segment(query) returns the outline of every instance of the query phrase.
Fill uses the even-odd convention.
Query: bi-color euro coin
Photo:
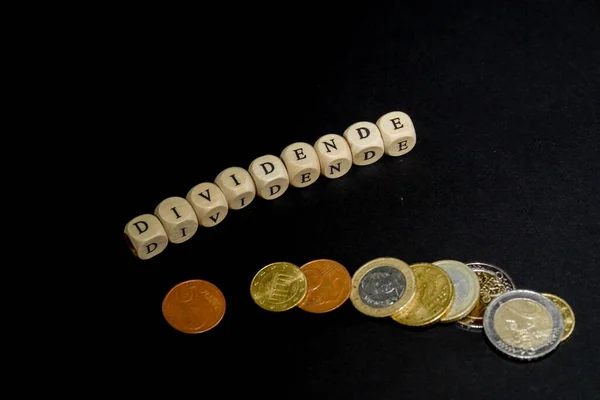
[[[480,289],[479,280],[475,272],[465,264],[461,262],[453,260],[442,260],[432,263],[443,269],[449,275],[454,287],[454,298],[451,307],[441,318],[440,322],[455,322],[465,317],[474,309],[478,302]]]
[[[480,331],[483,327],[483,317],[486,307],[493,299],[502,294],[515,289],[515,285],[510,277],[506,272],[494,265],[478,262],[466,263],[476,274],[479,280],[480,290],[478,302],[472,311],[465,317],[457,322],[458,326],[469,331]]]
[[[512,358],[528,361],[537,359],[551,353],[559,344],[563,336],[564,328],[564,323],[559,309],[551,300],[539,293],[528,290],[514,290],[500,295],[490,302],[484,314],[484,331],[491,344],[499,351]]]
[[[374,317],[388,317],[406,307],[415,295],[415,277],[411,268],[403,261],[396,258],[382,257],[368,262],[359,268],[353,276],[352,281],[351,301],[355,308],[366,315]]]

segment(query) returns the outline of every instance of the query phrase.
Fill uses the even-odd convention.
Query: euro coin
[[[478,278],[474,271],[465,264],[461,262],[453,260],[443,260],[432,263],[443,269],[449,275],[454,287],[454,299],[450,308],[447,313],[442,316],[440,322],[455,322],[467,316],[475,307],[479,299],[479,294],[480,288]]]
[[[543,293],[543,295],[551,300],[558,308],[563,318],[564,326],[564,332],[561,341],[565,341],[572,333],[574,329],[575,323],[575,315],[572,309],[567,302],[563,299],[553,294]]]
[[[323,313],[331,311],[341,306],[349,297],[352,286],[351,276],[345,267],[336,261],[324,259],[308,262],[300,268],[306,276],[308,289],[305,299],[300,303],[299,307],[305,311],[313,313]]]
[[[215,327],[223,318],[225,311],[225,299],[222,293],[216,286],[209,282],[202,280],[189,280],[178,284],[171,289],[164,298],[162,305],[163,316],[170,325],[177,330],[184,333],[195,334],[205,332]]]
[[[558,307],[548,298],[538,293],[528,290],[515,290],[499,295],[486,308],[483,325],[485,334],[493,346],[499,351],[512,358],[522,360],[535,360],[552,352],[560,344],[564,331],[564,323]]]
[[[496,297],[504,293],[515,289],[515,285],[507,273],[501,269],[493,265],[479,262],[466,263],[476,274],[478,278],[480,287],[479,299],[473,310],[464,318],[457,322],[458,326],[466,330],[479,331],[483,328],[483,315],[488,304]]]
[[[304,298],[307,292],[307,281],[306,277],[299,267],[291,263],[285,262],[277,262],[268,265],[257,272],[252,281],[250,289],[251,297],[257,305],[266,310],[277,312],[288,310],[298,305]]]
[[[416,292],[415,297],[407,307],[400,311],[393,314],[392,317],[395,321],[401,324],[411,326],[423,326],[431,324],[437,321],[449,310],[452,305],[454,297],[454,287],[450,276],[440,267],[436,265],[427,263],[418,263],[411,266],[416,279]]]
[[[396,258],[385,257],[375,259],[364,264],[353,275],[350,299],[355,308],[366,315],[374,317],[387,317],[404,308],[413,299],[415,292],[415,276],[408,264]]]

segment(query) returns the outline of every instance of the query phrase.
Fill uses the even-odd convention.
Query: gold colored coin
[[[541,294],[546,297],[552,301],[558,308],[560,312],[564,322],[564,329],[563,336],[561,341],[565,341],[572,333],[574,329],[575,323],[575,315],[572,309],[567,302],[563,299],[555,295],[546,293]]]
[[[395,321],[404,325],[413,326],[423,326],[431,324],[437,321],[451,308],[454,298],[454,287],[451,279],[447,273],[441,268],[435,265],[427,263],[411,264],[416,280],[416,295],[412,302],[404,309],[399,312],[394,313],[392,317]]]
[[[412,269],[404,262],[395,258],[384,257],[375,259],[366,263],[357,270],[352,279],[352,288],[350,299],[355,308],[366,315],[374,317],[387,317],[404,308],[413,298],[415,294],[415,278]]]
[[[278,262],[268,265],[261,269],[255,276],[252,281],[250,289],[251,296],[255,303],[265,310],[277,312],[288,310],[298,305],[305,298],[307,291],[307,281],[306,277],[300,268],[292,263],[284,262]]]

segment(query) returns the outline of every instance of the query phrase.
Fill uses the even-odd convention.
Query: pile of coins
[[[542,294],[528,290],[517,290],[512,280],[506,272],[493,265],[476,262],[466,264],[453,260],[443,260],[432,263],[419,263],[410,265],[396,258],[385,257],[372,260],[360,267],[351,278],[345,267],[333,260],[317,260],[300,267],[288,262],[273,263],[263,268],[255,275],[250,288],[251,295],[256,304],[268,311],[283,311],[298,307],[308,312],[323,313],[336,309],[349,298],[355,308],[364,314],[373,317],[390,317],[399,324],[414,327],[428,326],[437,322],[446,323],[455,322],[459,327],[471,331],[483,331],[491,344],[502,353],[515,359],[534,360],[549,354],[574,331],[575,318],[572,309],[563,299],[551,294]]]
[[[405,112],[393,111],[383,115],[375,123],[364,121],[354,123],[345,130],[342,136],[335,134],[327,134],[321,137],[312,145],[302,142],[293,143],[284,148],[279,157],[269,154],[258,157],[245,169],[237,166],[226,168],[217,175],[213,182],[202,182],[190,189],[185,198],[176,196],[168,198],[159,203],[152,214],[143,214],[130,220],[124,228],[124,240],[135,256],[144,261],[162,253],[169,243],[178,244],[188,241],[201,227],[208,228],[216,226],[224,220],[230,210],[240,210],[250,205],[257,196],[266,200],[274,200],[282,196],[290,187],[305,188],[315,183],[320,175],[333,180],[346,175],[353,165],[362,166],[370,165],[381,159],[384,154],[395,157],[407,154],[416,145],[416,133],[411,119]]]

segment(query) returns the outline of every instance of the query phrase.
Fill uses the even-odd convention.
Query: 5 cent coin
[[[194,334],[208,331],[217,325],[223,317],[225,312],[225,299],[222,293],[216,286],[209,282],[202,280],[189,280],[178,284],[171,289],[164,298],[162,305],[163,316],[170,325],[177,330],[184,333]]]
[[[345,267],[336,261],[324,259],[320,259],[305,264],[301,268],[307,279],[307,285],[308,289],[305,299],[299,304],[299,308],[312,313],[323,313],[331,311],[339,307],[349,298],[352,286],[351,276]]]

